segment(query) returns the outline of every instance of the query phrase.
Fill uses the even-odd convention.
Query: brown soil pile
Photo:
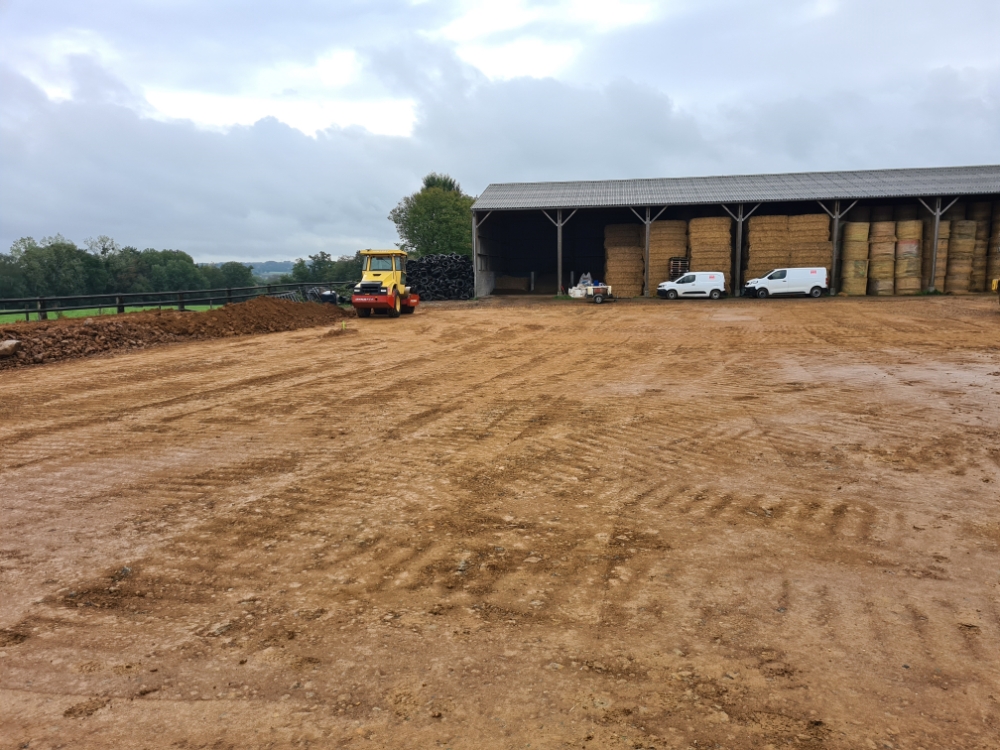
[[[284,331],[332,323],[355,314],[336,306],[297,302],[267,297],[259,297],[247,302],[230,305],[206,312],[151,311],[124,315],[34,322],[0,326],[0,340],[17,339],[23,344],[15,356],[0,359],[1,369],[137,348],[189,339],[206,339]]]

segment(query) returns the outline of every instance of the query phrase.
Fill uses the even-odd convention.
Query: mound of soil
[[[203,312],[153,311],[79,319],[67,319],[0,325],[0,341],[16,339],[23,345],[15,355],[0,359],[0,369],[5,369],[120,350],[142,348],[157,344],[192,339],[216,338],[284,331],[329,324],[354,315],[354,311],[346,311],[334,305],[295,302],[267,297],[259,297],[252,300]]]

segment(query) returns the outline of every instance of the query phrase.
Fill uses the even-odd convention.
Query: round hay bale
[[[975,240],[977,227],[977,222],[966,220],[960,220],[951,222],[951,232],[950,236],[952,239]]]
[[[896,241],[892,240],[887,241],[878,241],[870,243],[869,258],[874,260],[875,258],[885,257],[895,258]]]
[[[921,290],[921,283],[919,277],[907,277],[903,278],[897,278],[895,281],[894,290],[895,294],[901,296],[918,294]]]
[[[890,296],[894,294],[894,278],[882,279],[874,279],[869,277],[867,284],[867,294],[870,296]]]
[[[843,279],[841,283],[841,292],[847,296],[865,296],[867,292],[867,279]]]
[[[888,256],[880,256],[869,261],[868,268],[868,278],[881,280],[886,279],[893,279],[895,275],[895,258]]]
[[[844,280],[850,279],[853,280],[865,280],[868,276],[869,260],[845,260],[842,269],[842,276]]]
[[[845,242],[867,242],[869,238],[870,224],[867,222],[855,222],[846,222],[843,226],[843,238]]]
[[[904,220],[896,223],[896,236],[898,240],[921,240],[923,235],[923,222],[919,220]]]
[[[869,255],[869,246],[866,240],[852,240],[844,242],[842,249],[842,256],[844,260],[867,260]]]
[[[897,280],[904,277],[915,277],[919,280],[921,267],[920,258],[916,256],[901,256],[896,259],[894,274]]]
[[[895,246],[895,257],[898,258],[906,256],[912,256],[919,257],[921,253],[921,241],[914,239],[898,240]]]
[[[896,234],[896,223],[893,221],[879,221],[870,223],[869,240],[873,242],[878,241],[894,241],[897,239]]]

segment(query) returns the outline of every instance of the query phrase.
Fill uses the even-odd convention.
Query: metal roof
[[[1000,194],[1000,164],[983,166],[751,175],[567,182],[501,183],[489,185],[472,206],[474,211],[574,208],[622,207],[820,200],[908,198],[942,196]]]

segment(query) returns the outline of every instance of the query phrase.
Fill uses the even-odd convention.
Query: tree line
[[[250,267],[238,262],[228,262],[220,265],[196,264],[189,254],[176,250],[137,249],[131,246],[120,246],[111,238],[104,236],[86,242],[86,249],[57,235],[36,241],[31,236],[14,241],[8,253],[0,253],[0,297],[62,296],[177,291],[252,286],[257,282]]]
[[[131,246],[120,246],[107,235],[87,240],[83,248],[57,234],[38,241],[28,236],[14,242],[8,253],[0,252],[0,298],[36,297],[179,291],[252,286],[263,282],[255,277],[251,268],[242,263],[198,264],[187,253],[177,250],[138,249]],[[398,247],[415,256],[437,253],[472,254],[471,208],[474,198],[463,193],[458,182],[449,176],[432,173],[425,177],[419,191],[402,199],[389,215],[396,227],[400,240]],[[325,251],[296,260],[291,273],[279,277],[279,283],[308,283],[349,282],[361,279],[361,253],[335,258]]]

